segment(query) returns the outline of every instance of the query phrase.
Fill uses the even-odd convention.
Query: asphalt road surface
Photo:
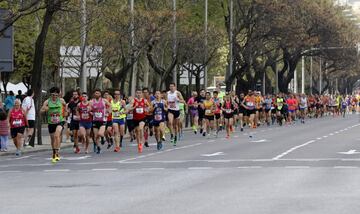
[[[175,148],[167,142],[163,151],[158,152],[153,140],[150,148],[145,148],[142,155],[136,153],[136,145],[128,142],[119,154],[106,150],[101,154],[73,154],[71,149],[61,151],[62,160],[55,165],[50,163],[51,151],[31,154],[20,157],[0,157],[0,213],[9,214],[18,213],[35,214],[48,213],[85,214],[97,213],[101,214],[120,213],[176,214],[225,213],[244,214],[273,213],[324,213],[328,214],[351,213],[360,213],[360,130],[359,115],[352,115],[345,119],[329,117],[283,127],[274,126],[268,127],[261,127],[252,132],[248,129],[243,132],[236,131],[230,140],[224,139],[225,133],[221,133],[218,138],[207,139],[187,131],[183,140]]]

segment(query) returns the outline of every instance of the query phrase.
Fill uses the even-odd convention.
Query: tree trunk
[[[35,45],[35,49],[33,65],[32,76],[32,84],[31,84],[35,94],[34,99],[37,118],[36,123],[37,137],[37,141],[38,145],[42,145],[42,135],[41,131],[42,123],[41,117],[40,110],[42,103],[42,79],[41,81],[43,66],[44,51],[45,43],[49,27],[52,21],[54,13],[56,12],[55,5],[60,6],[56,4],[61,4],[61,2],[55,1],[51,1],[47,3],[45,14],[43,18],[43,23],[40,34],[37,38]]]

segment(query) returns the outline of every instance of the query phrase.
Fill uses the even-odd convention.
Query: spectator
[[[0,151],[2,152],[6,152],[7,150],[9,134],[9,124],[7,119],[7,115],[4,109],[0,107]]]
[[[8,96],[6,98],[4,104],[5,104],[5,108],[6,112],[10,112],[8,111],[14,107],[14,103],[16,98],[14,95],[14,92],[12,91],[10,91]]]
[[[24,98],[24,97],[21,90],[18,90],[18,95],[16,95],[16,99],[18,99],[22,102]]]

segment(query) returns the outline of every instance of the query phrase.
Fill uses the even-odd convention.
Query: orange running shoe
[[[138,144],[138,153],[142,153],[143,148],[143,144]]]
[[[226,139],[229,139],[231,137],[228,135],[227,134]]]
[[[116,148],[115,146],[114,152],[120,152],[120,147],[118,145]]]

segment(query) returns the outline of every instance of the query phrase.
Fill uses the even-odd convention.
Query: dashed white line
[[[240,169],[259,169],[263,167],[261,166],[241,166],[236,168]]]
[[[211,167],[190,167],[187,169],[192,170],[205,170],[214,169]]]
[[[335,134],[331,133],[328,135],[332,136]]]
[[[228,163],[233,161],[231,160],[210,160],[206,162],[210,163]]]
[[[327,138],[329,136],[326,135],[324,136],[323,137],[323,138]]]
[[[44,170],[44,172],[68,172],[71,170],[67,169],[58,169],[54,170]]]
[[[321,140],[323,138],[320,137],[318,138],[317,139],[317,140]]]
[[[119,169],[116,168],[94,168],[96,169],[92,169],[92,171],[115,171]]]
[[[285,166],[285,168],[292,169],[300,169],[311,168],[308,166]]]
[[[149,171],[154,170],[163,170],[166,168],[142,168],[142,170],[151,170]]]
[[[22,171],[17,171],[13,170],[15,171],[0,171],[0,173],[20,173]]]
[[[351,166],[334,166],[335,169],[355,169],[359,167]]]

